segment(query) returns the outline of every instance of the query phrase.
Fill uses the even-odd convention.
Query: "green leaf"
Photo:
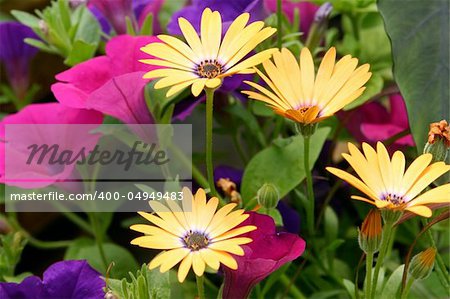
[[[97,48],[97,44],[89,44],[81,40],[76,40],[78,41],[75,41],[70,52],[68,56],[64,62],[66,65],[73,66],[89,59],[94,55]]]
[[[398,298],[399,292],[402,282],[402,277],[403,273],[404,265],[400,265],[390,276],[386,283],[385,283],[381,294],[381,298]]]
[[[37,29],[38,27],[39,29],[39,23],[40,19],[33,15],[29,13],[17,10],[12,10],[11,13],[19,22],[29,27]]]
[[[106,269],[102,261],[98,247],[94,240],[87,238],[80,238],[75,240],[67,250],[64,258],[65,260],[78,259],[86,259],[91,266],[104,275],[106,275]],[[138,264],[132,255],[124,248],[118,245],[110,243],[103,243],[103,247],[108,262],[115,262],[110,272],[110,277],[117,278],[125,277],[129,271],[134,271],[138,268]]]
[[[339,221],[337,216],[333,209],[329,206],[327,206],[325,210],[324,219],[323,217],[324,221],[325,237],[328,244],[330,244],[334,240],[336,239],[338,235]]]
[[[273,218],[274,221],[276,226],[283,226],[283,222],[282,217],[279,211],[275,208],[271,209],[269,208],[260,208],[258,211],[258,213],[267,215]]]
[[[355,299],[355,286],[353,282],[347,279],[343,279],[343,284],[345,288],[350,296],[351,299]]]
[[[303,136],[296,136],[285,139],[281,139],[272,145],[256,154],[248,164],[246,168],[243,176],[241,192],[243,198],[248,200],[256,196],[257,190],[265,183],[273,183],[278,189],[282,198],[290,191],[296,187],[305,177],[305,172],[303,164]],[[330,128],[319,128],[311,138],[310,155],[310,166],[312,168],[330,131]]]
[[[416,143],[418,152],[421,153],[424,145],[426,143],[429,124],[444,119],[449,119],[449,45],[448,22],[449,2],[436,0],[424,1],[415,1],[405,5],[405,1],[387,0],[379,0],[378,7],[384,19],[387,32],[391,40],[394,60],[394,76],[406,103],[412,134]]]

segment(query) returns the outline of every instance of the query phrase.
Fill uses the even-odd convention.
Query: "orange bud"
[[[361,227],[359,231],[359,239],[358,239],[360,247],[365,253],[369,252],[373,253],[378,251],[380,246],[382,234],[382,223],[381,214],[378,209],[372,209],[367,215],[363,222]]]

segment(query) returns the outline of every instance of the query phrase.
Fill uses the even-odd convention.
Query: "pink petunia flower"
[[[144,96],[144,87],[149,82],[141,78],[149,67],[139,62],[139,59],[148,58],[147,54],[143,53],[140,48],[150,43],[159,41],[155,36],[134,36],[122,35],[113,38],[106,44],[106,55],[93,58],[56,75],[56,79],[61,81],[52,85],[51,89],[58,101],[69,107],[95,110],[114,117],[127,124],[146,124],[153,123],[153,119],[148,111]]]
[[[28,105],[19,112],[5,117],[0,123],[0,182],[24,188],[35,188],[44,187],[71,177],[76,164],[64,165],[55,165],[48,162],[48,154],[42,163],[26,163],[30,156],[30,146],[35,145],[39,146],[44,145],[52,146],[57,144],[60,153],[66,150],[78,152],[83,148],[92,150],[100,137],[99,134],[90,133],[102,123],[103,118],[102,114],[92,110],[75,109],[56,103],[48,103],[46,104],[36,104]],[[80,124],[83,126],[65,126],[70,125]]]
[[[223,292],[223,298],[232,298],[234,299],[247,298],[254,286],[286,263],[296,259],[304,252],[306,244],[305,241],[295,234],[282,232],[277,233],[274,221],[270,216],[258,214],[254,212],[250,212],[250,217],[240,225],[255,225],[257,230],[242,235],[242,237],[248,237],[254,240],[250,243],[242,246],[245,252],[244,256],[234,256],[238,264],[238,270],[233,270],[223,266],[225,277]]]
[[[358,142],[366,142],[374,144],[378,141],[384,141],[397,134],[409,128],[409,124],[406,107],[403,99],[400,94],[394,94],[389,97],[389,110],[379,102],[373,101],[365,104],[351,111],[340,112],[337,116],[344,122],[345,126],[348,130]],[[389,147],[389,151],[394,151],[404,146],[414,146],[414,141],[411,134],[398,139]]]
[[[312,23],[313,23],[315,15],[319,7],[319,6],[310,2],[306,1],[302,1],[298,2],[290,0],[282,0],[282,9],[284,13],[288,18],[292,22],[294,18],[295,9],[298,9],[299,13],[300,23],[300,31],[306,34],[308,33]],[[267,10],[273,12],[277,12],[277,0],[264,0],[264,4]]]

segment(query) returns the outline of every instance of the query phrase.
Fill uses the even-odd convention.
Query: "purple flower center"
[[[205,78],[211,79],[216,77],[222,73],[223,71],[223,67],[218,61],[214,59],[215,60],[210,59],[212,60],[206,60],[201,62],[197,67],[197,73],[200,77]]]
[[[405,203],[405,199],[401,196],[396,194],[390,193],[388,193],[382,197],[382,200],[388,201],[395,205],[396,206],[400,205]]]
[[[209,243],[209,239],[208,238],[205,234],[198,232],[189,231],[183,238],[183,241],[186,247],[194,251],[198,251],[199,250],[207,247]]]

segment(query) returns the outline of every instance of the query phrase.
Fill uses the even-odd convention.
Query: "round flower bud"
[[[381,212],[377,209],[372,209],[367,215],[363,222],[361,227],[359,231],[358,241],[361,249],[366,253],[374,253],[378,251],[380,247],[382,235]]]
[[[258,204],[264,207],[269,209],[274,208],[277,206],[278,202],[280,199],[280,195],[278,190],[275,186],[275,185],[268,183],[266,183],[258,190],[257,195]]]
[[[428,277],[431,273],[433,268],[436,254],[436,250],[431,247],[414,256],[411,261],[410,265],[409,270],[410,275],[416,279],[424,279]]]
[[[433,162],[445,161],[447,157],[450,146],[450,127],[446,120],[440,120],[442,121],[430,124],[428,136],[428,141],[424,148],[424,153],[431,153],[433,156]]]

